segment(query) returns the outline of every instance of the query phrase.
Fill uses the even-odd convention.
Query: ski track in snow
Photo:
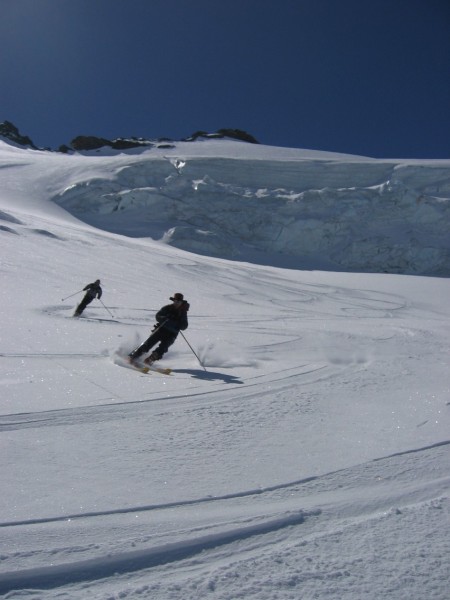
[[[57,516],[19,521],[0,521],[0,528],[12,527],[69,521],[77,519],[83,519],[131,513],[165,510],[177,507],[184,507],[202,504],[210,504],[227,500],[246,498],[262,495],[291,488],[297,488],[311,482],[333,479],[333,481],[342,475],[346,477],[351,469],[343,469],[334,472],[316,476],[312,476],[296,481],[279,484],[265,488],[247,490],[227,495],[176,501],[168,503],[143,506],[137,506],[92,512],[69,514]],[[443,448],[449,453],[450,451],[444,447],[450,446],[450,439],[427,447],[415,448],[387,456],[374,459],[368,463],[354,467],[353,470],[367,470],[372,463],[376,463],[396,458]],[[450,479],[450,474],[442,480],[444,490]],[[372,470],[378,468],[371,466]],[[339,485],[344,485],[340,481]]]
[[[28,428],[62,426],[86,423],[102,422],[126,417],[129,405],[136,405],[132,417],[136,418],[136,410],[147,411],[145,404],[159,402],[168,403],[166,395],[160,396],[156,393],[153,397],[110,404],[103,404],[95,406],[61,409],[31,413],[6,415],[0,415],[0,431]],[[328,370],[326,364],[311,364],[287,369],[271,374],[259,375],[248,379],[246,383],[236,384],[239,390],[239,398],[249,400],[255,396],[260,397],[265,394],[258,389],[262,383],[274,385],[278,383],[278,388],[273,387],[266,393],[271,395],[277,390],[289,389],[293,385],[299,385],[316,381],[320,379],[333,377],[333,369]],[[196,405],[203,396],[208,396],[208,404],[226,403],[235,397],[235,392],[230,390],[228,385],[223,388],[215,389],[213,401],[209,397],[211,391],[199,392],[203,387],[199,384],[191,393],[173,394],[170,398],[171,410],[185,410],[187,402],[191,398]],[[173,373],[194,374],[198,379],[211,380],[216,380],[217,374],[213,372],[207,372],[191,369],[173,369]],[[304,375],[311,375],[319,372],[321,373],[305,380]],[[258,390],[254,395],[250,389],[257,386]],[[179,399],[183,399],[183,405],[176,404]],[[55,355],[60,359],[65,356]],[[72,354],[67,356],[72,359]],[[293,381],[299,379],[298,383]],[[342,368],[337,369],[341,372]],[[323,369],[326,373],[322,374]]]
[[[179,563],[231,545],[227,552],[244,553],[246,541],[263,548],[275,543],[278,535],[285,529],[287,538],[308,540],[327,531],[329,535],[342,529],[351,528],[355,523],[400,515],[412,509],[425,508],[442,509],[448,500],[450,477],[446,471],[441,472],[428,468],[427,464],[433,464],[433,453],[440,452],[450,456],[450,440],[425,448],[419,448],[380,458],[358,466],[265,489],[248,491],[223,497],[203,498],[159,506],[133,507],[118,511],[72,515],[51,519],[0,524],[5,529],[23,526],[36,526],[57,521],[69,522],[97,517],[153,511],[160,512],[176,507],[194,511],[197,505],[206,505],[203,527],[193,529],[187,538],[185,532],[179,532],[180,539],[176,542],[147,545],[152,536],[143,539],[143,549],[109,553],[82,560],[76,560],[80,547],[67,548],[68,555],[62,563],[33,568],[21,568],[0,573],[0,594],[6,594],[16,589],[32,588],[47,589],[84,582],[92,582],[109,577],[121,578],[133,572],[160,567],[169,563]],[[254,516],[241,517],[231,522],[213,525],[207,525],[209,505],[237,502],[252,502]],[[281,515],[259,514],[258,499],[265,496],[263,505],[270,505],[270,496],[277,501],[278,511],[285,504],[291,506],[297,502],[308,504],[316,503],[315,507],[297,510],[288,509]],[[427,482],[420,480],[415,487],[403,488],[409,481],[409,472],[415,469],[428,470]],[[207,534],[211,526],[218,531]],[[221,508],[224,514],[230,513],[230,509]],[[300,527],[307,530],[302,533],[296,530]],[[385,492],[386,485],[389,492],[381,494],[379,488]],[[421,462],[417,463],[417,455],[421,455]],[[73,553],[74,560],[67,562]],[[247,514],[242,505],[242,515]],[[67,553],[61,547],[60,554]],[[266,543],[262,540],[270,535]],[[161,532],[154,539],[162,537]],[[15,560],[22,561],[18,555]],[[292,497],[298,498],[294,503]]]
[[[295,525],[304,521],[304,513],[300,513],[253,526],[243,527],[217,535],[205,536],[183,542],[178,542],[153,548],[60,565],[0,574],[0,593],[4,594],[15,589],[32,588],[36,587],[41,589],[52,588],[85,581],[90,581],[129,573],[187,559],[212,549],[255,536],[273,532],[283,528]]]

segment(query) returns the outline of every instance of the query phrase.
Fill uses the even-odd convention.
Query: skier
[[[137,364],[139,357],[148,351],[159,342],[159,346],[144,360],[145,364],[150,365],[154,362],[161,359],[175,341],[180,331],[187,329],[188,325],[187,313],[190,307],[189,303],[185,300],[182,293],[175,293],[170,299],[173,303],[164,306],[156,313],[155,318],[157,322],[147,340],[129,354],[129,359],[131,364]]]
[[[87,291],[83,299],[77,307],[75,311],[73,316],[76,317],[80,316],[84,310],[96,297],[100,299],[102,295],[102,289],[100,286],[100,280],[98,279],[93,283],[91,283],[85,286],[82,291]]]

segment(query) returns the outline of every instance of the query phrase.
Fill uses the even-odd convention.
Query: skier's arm
[[[171,317],[170,313],[169,313],[168,309],[170,305],[168,305],[163,307],[156,313],[155,318],[158,323],[162,323],[161,322],[166,320]]]
[[[188,327],[188,322],[187,313],[190,307],[189,303],[187,301],[183,301],[183,302],[180,313],[179,314],[179,329],[182,330],[186,330]]]
[[[180,316],[179,323],[179,329],[183,331],[187,329],[188,328],[188,324],[187,313],[183,312]]]

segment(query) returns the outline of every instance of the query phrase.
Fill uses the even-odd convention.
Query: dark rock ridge
[[[256,144],[260,143],[250,134],[244,131],[237,129],[220,129],[215,133],[209,133],[202,131],[196,132],[189,137],[184,139],[183,141],[194,141],[200,137],[211,139],[218,138],[229,138]]]
[[[156,141],[152,141],[142,138],[118,138],[112,141],[104,138],[92,136],[78,136],[71,141],[71,148],[76,151],[82,151],[97,150],[103,147],[110,147],[117,150],[123,150],[135,148],[150,147],[166,148],[171,146],[172,140],[164,138]],[[210,133],[203,131],[198,131],[181,141],[194,141],[199,138],[216,139],[230,138],[250,143],[258,144],[259,142],[250,134],[244,131],[237,129],[220,129],[215,133]],[[67,151],[71,149],[60,149],[60,151]]]
[[[139,138],[133,138],[129,139],[123,138],[118,138],[112,141],[104,138],[93,136],[78,136],[71,141],[71,149],[77,151],[83,151],[96,150],[105,147],[110,147],[117,150],[123,150],[141,147],[150,147],[154,145],[152,142]],[[60,147],[60,151],[63,151]]]
[[[149,148],[153,147],[162,148],[168,148],[172,147],[172,140],[165,138],[151,141],[141,137],[119,138],[112,140],[95,136],[81,135],[74,138],[69,145],[62,144],[57,151],[64,153],[69,153],[75,151],[94,151],[104,147],[109,147],[115,150],[124,150],[138,148]],[[203,131],[198,131],[181,141],[194,141],[200,138],[214,139],[229,138],[255,144],[259,143],[252,135],[242,130],[226,128],[227,129],[220,129],[214,133],[210,133]],[[4,121],[0,126],[0,136],[11,142],[20,146],[28,147],[34,149],[39,149],[28,137],[20,134],[18,128],[8,121]]]
[[[0,123],[0,136],[17,145],[27,147],[34,149],[38,149],[29,137],[21,135],[17,127],[8,121],[3,121],[5,122]]]

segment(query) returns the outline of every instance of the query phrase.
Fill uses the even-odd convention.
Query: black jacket
[[[158,324],[172,332],[178,334],[180,330],[186,330],[188,327],[187,313],[189,309],[189,303],[185,299],[179,308],[178,308],[171,304],[164,306],[156,313],[155,317]]]
[[[83,291],[87,291],[87,295],[92,298],[96,298],[100,299],[102,295],[102,289],[99,284],[95,282],[89,284],[83,288]]]

